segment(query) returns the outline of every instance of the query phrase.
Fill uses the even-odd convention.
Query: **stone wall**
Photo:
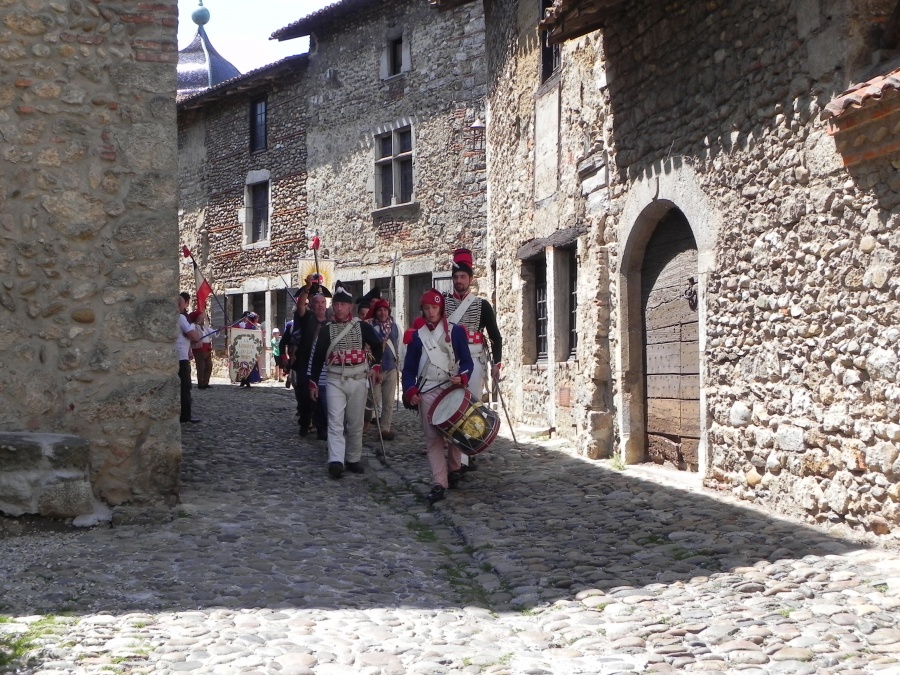
[[[898,441],[897,337],[892,318],[898,308],[894,269],[900,245],[897,235],[900,180],[896,166],[885,158],[846,169],[818,113],[851,82],[871,76],[877,26],[894,7],[892,2],[772,2],[656,3],[648,0],[629,4],[604,30],[564,44],[560,81],[559,193],[582,202],[570,211],[585,219],[587,233],[578,240],[586,308],[578,315],[585,351],[579,345],[580,383],[594,394],[593,406],[576,422],[578,439],[602,438],[586,420],[595,412],[608,441],[581,444],[592,455],[621,449],[630,462],[644,458],[641,324],[634,305],[643,244],[667,208],[678,208],[686,215],[698,244],[701,370],[701,468],[710,484],[816,522],[838,523],[880,534],[900,529]],[[489,162],[505,168],[491,175],[491,240],[521,243],[548,235],[539,217],[543,206],[514,184],[532,173],[531,138],[539,108],[528,96],[541,96],[534,22],[516,2],[487,2],[488,39],[503,37],[514,47],[491,58],[491,111],[512,107],[504,125],[491,116]],[[507,299],[503,328],[508,335],[516,329],[513,311],[528,302],[519,263],[498,248],[498,278],[513,277],[497,296]],[[549,403],[546,416],[561,420],[558,403]],[[525,351],[512,336],[508,358]],[[517,400],[518,382],[509,382],[508,397]],[[614,413],[615,427],[608,427],[606,409]]]
[[[603,130],[609,123],[604,66],[599,37],[591,36],[564,46],[564,71],[541,82],[540,45],[536,29],[539,13],[537,4],[500,0],[485,2],[488,31],[488,62],[490,82],[488,151],[490,172],[489,255],[496,258],[498,318],[504,337],[504,396],[520,421],[547,427],[576,442],[581,451],[595,458],[610,453],[613,422],[610,381],[609,310],[611,295],[603,236],[607,221],[609,196]],[[576,228],[583,233],[567,245],[577,248],[578,347],[573,359],[566,350],[563,315],[567,309],[564,269],[557,270],[556,246],[539,244],[524,261],[516,250],[528,242],[549,239],[558,231]],[[548,362],[535,365],[533,261],[541,256],[548,262],[548,294],[555,311],[551,317]],[[536,177],[534,153],[539,138],[548,145],[541,178]]]
[[[179,198],[181,236],[217,292],[239,285],[247,278],[297,274],[297,260],[307,247],[306,143],[307,121],[306,112],[305,59],[297,59],[293,66],[278,69],[277,80],[263,75],[245,83],[242,93],[229,93],[221,98],[214,92],[179,103]],[[245,188],[250,174],[267,172],[271,188],[269,245],[261,247],[245,246],[242,212],[245,208]],[[251,153],[249,143],[250,106],[253,100],[264,96],[267,100],[267,148]],[[186,264],[182,271],[182,285],[188,289],[194,288],[193,267]]]
[[[471,129],[476,120],[483,122],[486,87],[483,13],[478,2],[444,13],[412,0],[386,10],[379,6],[318,35],[303,62],[241,79],[239,94],[225,87],[179,103],[181,218],[182,237],[218,292],[245,293],[265,290],[270,298],[288,282],[298,286],[297,260],[313,256],[308,248],[312,233],[318,231],[322,244],[320,258],[335,262],[335,277],[347,281],[363,281],[367,290],[373,281],[397,273],[396,319],[405,324],[410,275],[449,272],[450,253],[458,246],[472,247],[481,273],[489,268],[484,254],[486,231],[486,169],[484,133]],[[414,203],[381,209],[376,206],[375,137],[407,124],[413,129]],[[271,243],[261,248],[243,246],[238,212],[244,205],[245,178],[253,171],[269,171],[272,184]],[[249,153],[247,128],[251,100],[266,93],[269,107],[269,147],[265,152]],[[383,53],[390,39],[403,34],[406,68],[401,74],[382,79]],[[193,288],[192,268],[182,267],[182,285]]]
[[[179,492],[180,431],[177,419],[178,389],[173,349],[177,285],[173,253],[177,246],[176,211],[175,73],[177,9],[175,0],[164,0],[148,6],[111,2],[40,3],[5,1],[0,39],[0,128],[3,137],[0,196],[0,345],[6,364],[0,407],[0,431],[59,432],[82,437],[90,443],[89,472],[94,494],[110,504],[162,502],[174,503]]]
[[[337,277],[346,280],[388,277],[395,252],[400,256],[399,275],[436,271],[448,273],[452,249],[463,246],[474,250],[478,275],[485,275],[489,267],[485,257],[486,217],[486,172],[483,136],[471,128],[477,119],[484,123],[484,99],[487,89],[484,56],[484,21],[481,3],[470,3],[450,11],[438,11],[417,0],[394,3],[388,11],[381,5],[334,29],[319,33],[311,52],[308,83],[309,127],[309,226],[318,230],[329,256],[337,261]],[[376,205],[375,138],[380,134],[408,125],[413,131],[414,187],[412,203],[382,209]],[[384,79],[380,66],[388,40],[402,34],[408,61],[405,72]]]

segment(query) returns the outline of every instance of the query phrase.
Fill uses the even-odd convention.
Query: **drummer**
[[[445,490],[457,488],[460,478],[461,452],[454,444],[446,444],[438,428],[431,424],[431,406],[444,390],[454,385],[466,387],[473,367],[466,332],[462,327],[446,321],[444,296],[434,288],[423,294],[420,303],[423,318],[405,333],[404,340],[407,347],[402,373],[403,399],[405,407],[418,408],[426,443],[426,450],[432,473],[432,488],[426,499],[430,505],[445,498]]]

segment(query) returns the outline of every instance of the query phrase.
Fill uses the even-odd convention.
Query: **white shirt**
[[[178,316],[177,330],[176,349],[179,360],[189,360],[190,356],[191,343],[190,338],[185,334],[191,332],[194,327],[183,313]]]

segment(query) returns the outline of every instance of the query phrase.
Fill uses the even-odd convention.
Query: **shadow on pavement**
[[[297,438],[293,392],[280,386],[247,389],[216,385],[195,395],[195,411],[205,422],[183,428],[183,503],[170,522],[68,532],[49,532],[0,540],[3,556],[12,568],[3,576],[15,580],[0,600],[2,613],[111,613],[258,607],[346,609],[403,607],[434,609],[472,601],[459,587],[459,576],[477,580],[494,609],[525,609],[591,589],[655,588],[776,561],[845,552],[863,545],[702,494],[667,487],[536,443],[523,443],[518,451],[503,437],[479,457],[479,468],[431,512],[408,491],[428,492],[427,466],[417,419],[402,409],[396,414],[398,438],[387,446],[391,469],[382,469],[372,456],[374,441],[366,440],[369,475],[327,479],[325,444]]]

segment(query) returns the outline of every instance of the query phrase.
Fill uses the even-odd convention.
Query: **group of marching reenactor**
[[[299,434],[305,437],[314,425],[318,438],[327,441],[329,477],[340,480],[345,471],[363,474],[362,443],[368,415],[373,414],[382,441],[394,439],[389,408],[393,407],[397,378],[399,333],[386,300],[375,299],[362,319],[354,313],[354,298],[339,280],[332,293],[321,285],[318,275],[310,275],[298,296],[294,315],[281,341],[290,366],[297,403]],[[463,470],[475,470],[474,457],[462,452],[446,433],[433,424],[429,414],[438,398],[451,387],[467,387],[480,406],[487,367],[490,362],[494,379],[499,377],[502,341],[491,304],[469,293],[474,273],[471,250],[458,248],[453,254],[453,291],[443,294],[432,288],[423,294],[420,301],[422,314],[403,335],[406,352],[402,367],[402,399],[405,407],[419,410],[431,472],[432,488],[426,499],[431,505],[445,497],[445,490],[457,487]],[[367,413],[367,396],[371,398],[374,410]],[[331,311],[326,313],[326,298],[331,296]]]

